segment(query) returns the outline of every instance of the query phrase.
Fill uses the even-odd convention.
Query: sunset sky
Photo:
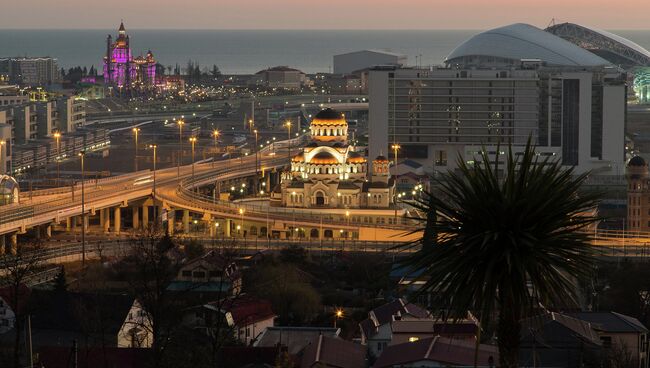
[[[216,29],[484,29],[515,22],[526,22],[543,28],[554,18],[559,22],[568,21],[605,29],[649,29],[650,0],[613,1],[609,0],[547,0],[543,1],[513,0],[330,0],[323,1],[295,0],[120,0],[116,1],[92,0],[14,0],[0,12],[0,28],[114,28],[121,18],[129,28]]]

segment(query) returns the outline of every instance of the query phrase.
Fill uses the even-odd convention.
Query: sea
[[[209,69],[216,64],[224,74],[250,74],[272,66],[285,65],[299,69],[307,73],[332,71],[333,55],[365,49],[380,49],[406,54],[410,65],[439,65],[454,48],[481,30],[156,30],[134,29],[128,30],[134,55],[144,54],[150,49],[160,64],[173,67],[178,64],[184,69],[189,60]],[[117,30],[0,30],[0,57],[12,56],[51,56],[58,59],[59,66],[67,69],[75,66],[100,67],[106,48],[106,38],[109,33],[116,37]],[[650,30],[613,30],[620,35],[650,50]]]

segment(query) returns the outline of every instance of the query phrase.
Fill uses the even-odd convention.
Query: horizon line
[[[495,27],[485,28],[163,28],[129,27],[126,31],[133,30],[177,31],[484,31]],[[63,31],[90,30],[110,30],[117,29],[116,27],[108,28],[88,27],[90,28],[65,28],[61,27],[43,28],[11,27],[5,28],[0,26],[0,30],[13,31],[44,31],[59,30]],[[650,31],[650,28],[602,28],[603,30],[614,31]]]

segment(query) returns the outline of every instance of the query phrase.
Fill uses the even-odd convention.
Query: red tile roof
[[[272,309],[271,303],[267,300],[263,300],[248,296],[245,296],[240,298],[227,301],[222,305],[222,309],[226,312],[230,312],[234,321],[235,325],[239,326],[246,325],[275,317],[275,314]]]

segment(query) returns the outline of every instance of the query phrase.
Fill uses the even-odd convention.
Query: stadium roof
[[[454,64],[454,60],[459,61],[464,57],[483,56],[513,60],[532,59],[538,59],[549,65],[566,66],[591,67],[611,65],[610,62],[563,39],[531,25],[518,23],[482,32],[474,36],[460,45],[450,53],[445,62]]]
[[[650,66],[650,52],[641,46],[627,39],[613,33],[572,23],[560,23],[548,27],[546,31],[562,38],[602,57],[617,65],[621,64],[627,66]]]

